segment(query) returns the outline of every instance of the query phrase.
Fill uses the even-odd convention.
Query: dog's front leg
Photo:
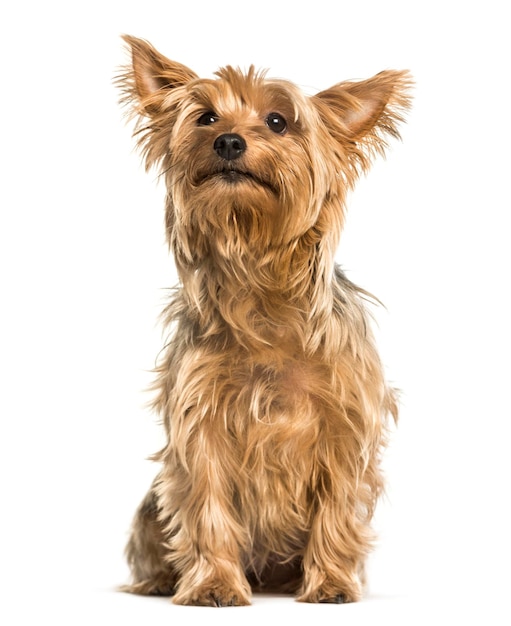
[[[204,427],[197,436],[192,436],[188,444],[187,467],[179,469],[179,502],[174,515],[174,528],[171,539],[171,560],[178,573],[178,583],[173,600],[175,604],[219,606],[233,606],[250,604],[250,587],[243,571],[241,553],[247,536],[237,518],[234,503],[234,492],[237,476],[229,471],[233,466],[233,449],[224,441],[218,441],[218,431]],[[176,504],[176,493],[168,495]],[[175,485],[176,473],[174,468],[173,479]],[[165,488],[162,483],[160,493]]]
[[[304,602],[330,602],[334,603],[353,602],[361,599],[361,587],[360,574],[363,570],[363,564],[369,543],[368,535],[360,521],[355,521],[353,516],[349,514],[349,505],[346,501],[342,504],[335,496],[330,495],[320,499],[303,560],[303,583],[297,599]]]

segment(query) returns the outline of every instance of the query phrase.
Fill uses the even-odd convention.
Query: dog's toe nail
[[[331,597],[320,600],[320,603],[327,603],[342,604],[345,602],[345,598],[343,594],[335,594],[337,595]]]

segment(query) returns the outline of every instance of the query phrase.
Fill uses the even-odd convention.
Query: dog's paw
[[[358,594],[353,594],[346,592],[333,593],[330,591],[324,591],[319,589],[312,592],[299,594],[296,599],[300,602],[314,603],[341,604],[355,602],[360,599]]]
[[[250,605],[250,595],[243,589],[234,589],[222,583],[214,583],[209,585],[202,585],[194,589],[184,589],[177,592],[173,599],[174,604],[186,605],[219,607],[238,606]]]
[[[323,592],[320,590],[310,593],[302,593],[297,596],[296,600],[300,602],[313,603],[338,604],[343,604],[353,602],[358,600],[358,598],[347,594],[345,592],[339,593]]]
[[[119,591],[138,595],[161,596],[172,596],[174,593],[174,586],[173,581],[163,577],[157,577],[154,579],[146,580],[127,585],[124,585],[119,588]]]
[[[355,602],[361,599],[361,589],[360,585],[355,583],[349,584],[330,583],[326,581],[322,584],[312,588],[311,584],[303,587],[296,599],[301,602],[316,603],[320,603],[341,604]]]

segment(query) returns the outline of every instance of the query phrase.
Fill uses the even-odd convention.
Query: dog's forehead
[[[266,71],[257,72],[252,65],[246,73],[239,69],[228,66],[217,71],[215,79],[198,79],[189,85],[189,96],[201,106],[213,108],[218,114],[223,111],[234,112],[245,110],[251,110],[259,113],[274,110],[291,112],[297,118],[299,108],[303,109],[307,99],[298,87],[291,82],[279,79],[266,78]]]

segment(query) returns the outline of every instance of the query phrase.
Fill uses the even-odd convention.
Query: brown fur
[[[125,100],[138,120],[136,134],[148,168],[158,166],[167,185],[166,233],[182,281],[164,315],[170,336],[157,369],[155,408],[164,422],[168,443],[155,457],[161,464],[160,472],[136,515],[126,554],[134,577],[129,592],[173,595],[177,604],[249,605],[251,588],[296,592],[301,602],[354,601],[360,598],[364,561],[372,542],[370,523],[382,485],[378,459],[385,440],[387,414],[397,415],[395,392],[387,386],[363,305],[368,294],[351,283],[333,262],[343,224],[346,194],[376,153],[383,153],[387,136],[398,137],[397,125],[407,107],[410,78],[406,72],[385,71],[366,81],[341,83],[309,98],[290,82],[268,79],[252,67],[246,74],[229,66],[218,71],[216,79],[199,79],[193,71],[164,57],[145,41],[126,36],[133,62],[118,79]],[[216,138],[225,133],[238,133],[248,146],[238,159],[225,159],[213,147]],[[269,113],[282,114],[288,125],[283,132],[273,132],[265,122]],[[198,122],[205,112],[215,113],[212,123]]]

